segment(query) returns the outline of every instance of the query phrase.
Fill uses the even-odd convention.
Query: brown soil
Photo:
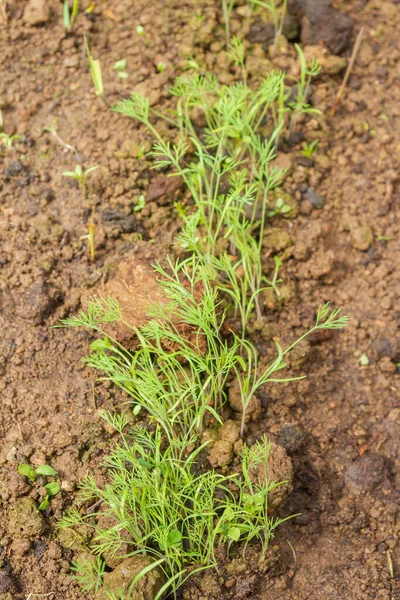
[[[76,311],[89,291],[97,288],[124,256],[134,253],[140,236],[167,251],[178,224],[172,204],[179,189],[162,190],[139,153],[149,149],[149,139],[136,124],[108,111],[94,95],[80,34],[87,33],[93,55],[101,60],[108,99],[113,104],[134,88],[149,95],[159,109],[168,106],[168,87],[190,54],[227,81],[230,77],[223,52],[224,32],[218,21],[219,1],[165,0],[97,3],[90,18],[80,15],[75,33],[66,36],[62,26],[61,4],[55,3],[40,25],[31,25],[22,0],[7,4],[8,23],[0,27],[0,102],[6,131],[24,136],[0,161],[0,300],[1,440],[0,599],[24,600],[31,594],[53,594],[56,599],[82,600],[90,597],[71,580],[68,566],[74,554],[59,544],[55,524],[74,498],[77,483],[87,472],[97,472],[110,440],[100,421],[97,410],[116,406],[126,398],[82,367],[79,359],[87,353],[90,336],[82,331],[51,329],[60,319]],[[191,599],[252,598],[262,600],[400,599],[399,499],[400,417],[398,361],[400,357],[399,269],[400,265],[399,214],[400,12],[396,0],[351,0],[340,8],[355,19],[355,33],[365,25],[364,40],[346,94],[334,118],[327,114],[341,80],[331,60],[313,87],[313,102],[324,114],[298,124],[307,141],[321,140],[311,162],[300,155],[301,144],[284,147],[280,159],[291,166],[283,187],[298,204],[299,214],[295,220],[273,219],[265,249],[286,259],[282,271],[286,300],[282,311],[268,311],[263,329],[254,335],[261,355],[268,357],[273,336],[288,342],[312,322],[317,305],[329,300],[352,317],[347,331],[310,339],[292,359],[292,367],[308,380],[272,388],[260,396],[262,417],[248,423],[248,440],[265,433],[288,450],[294,464],[294,488],[281,514],[302,513],[279,529],[266,565],[257,565],[256,552],[224,562],[219,575],[210,572],[188,584],[181,595]],[[30,498],[37,501],[41,493],[17,474],[18,464],[29,460],[34,466],[48,461],[61,475],[62,490],[39,520],[16,528],[18,509],[31,510]],[[250,45],[249,67],[254,78],[267,67],[295,69],[294,48],[267,59],[261,43]],[[90,181],[87,199],[60,173],[77,165],[102,165]],[[96,259],[90,264],[85,238],[94,204],[96,227]],[[43,129],[57,117],[57,133],[77,151],[68,151]],[[127,59],[128,80],[119,79],[112,67],[116,60]],[[148,187],[151,200],[142,212],[131,211]],[[236,15],[232,28],[242,37],[248,25]],[[369,366],[358,364],[362,353],[369,357]],[[167,66],[163,73],[156,72],[160,60]],[[135,31],[140,23],[146,29],[143,37]]]

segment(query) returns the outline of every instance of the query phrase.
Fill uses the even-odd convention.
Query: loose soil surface
[[[71,580],[69,569],[73,551],[60,545],[55,524],[72,503],[79,480],[89,472],[101,473],[100,464],[111,441],[97,411],[119,406],[126,398],[82,366],[79,359],[87,353],[90,336],[86,332],[51,328],[62,318],[78,310],[88,294],[100,289],[123,257],[165,255],[180,224],[173,205],[181,190],[168,189],[140,155],[150,148],[150,140],[139,126],[110,111],[94,96],[81,36],[86,32],[94,57],[101,59],[108,101],[115,104],[133,88],[149,95],[160,111],[169,105],[168,87],[191,55],[226,82],[235,80],[223,53],[224,33],[218,0],[146,0],[97,2],[90,16],[80,15],[75,32],[66,36],[62,25],[61,4],[36,2],[33,14],[21,0],[7,6],[8,22],[0,26],[0,101],[5,131],[23,136],[0,160],[0,323],[1,417],[0,436],[0,600],[23,600],[31,594],[50,594],[56,599],[82,600],[90,597]],[[181,597],[191,599],[327,600],[400,598],[399,502],[400,498],[400,396],[399,225],[400,7],[396,0],[352,0],[339,7],[355,20],[353,39],[361,26],[365,26],[364,40],[344,98],[334,117],[328,114],[343,75],[340,57],[322,56],[323,70],[312,90],[312,103],[324,114],[306,118],[279,153],[279,161],[290,169],[283,185],[298,213],[296,219],[273,218],[265,239],[266,257],[278,253],[284,260],[285,303],[281,312],[271,305],[261,331],[254,327],[254,339],[262,356],[269,356],[274,338],[288,342],[312,323],[318,305],[328,300],[352,317],[347,331],[311,338],[290,361],[296,374],[309,376],[305,381],[273,387],[260,396],[262,415],[249,425],[248,441],[265,433],[288,450],[294,465],[294,488],[280,514],[300,514],[279,529],[266,566],[257,568],[256,552],[252,548],[246,558],[223,562],[219,576],[211,572],[185,586]],[[31,521],[32,501],[40,500],[43,489],[30,486],[17,472],[18,463],[30,461],[34,465],[49,462],[61,475],[62,490],[41,517]],[[271,56],[261,43],[248,43],[248,68],[254,81],[272,67],[294,72],[298,66],[292,45]],[[87,199],[60,173],[76,166],[102,165],[90,180]],[[96,253],[94,264],[89,259],[85,234],[95,205]],[[245,38],[250,23],[241,9],[233,15],[232,30]],[[310,161],[301,156],[301,140],[320,142]],[[67,150],[54,136],[42,130],[56,119],[58,136],[75,150]],[[128,79],[119,79],[112,65],[126,58]],[[149,200],[141,213],[132,211],[143,193]],[[366,354],[370,364],[360,367],[360,356]],[[163,72],[156,71],[160,60],[166,65]],[[143,25],[144,35],[137,34],[136,26]]]

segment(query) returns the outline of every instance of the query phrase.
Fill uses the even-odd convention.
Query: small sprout
[[[107,104],[104,94],[104,88],[102,76],[102,72],[100,62],[98,59],[93,59],[87,41],[86,36],[84,36],[85,45],[89,63],[90,70],[97,97],[98,96]]]
[[[200,66],[196,60],[192,57],[190,57],[186,62],[184,68],[186,70],[200,70]]]
[[[38,508],[41,512],[42,511],[46,510],[49,504],[50,499],[48,494],[39,506]]]
[[[313,154],[316,150],[318,146],[319,142],[319,140],[315,140],[309,144],[305,142],[303,142],[302,147],[303,145],[303,150],[301,151],[301,155],[307,158],[311,158]]]
[[[52,482],[50,483],[49,483],[44,486],[47,491],[49,497],[57,495],[60,491],[60,484],[57,482]]]
[[[143,26],[142,25],[138,25],[136,28],[136,32],[140,35],[144,35],[145,31]]]
[[[95,259],[95,223],[94,221],[95,207],[93,207],[91,217],[88,226],[88,233],[80,237],[80,239],[88,239],[90,260],[92,263]]]
[[[360,366],[368,366],[370,363],[370,361],[367,355],[365,353],[360,356],[359,361]]]
[[[36,469],[36,474],[46,476],[56,476],[57,472],[50,466],[46,464],[42,464],[44,465],[39,465]]]
[[[157,65],[157,71],[160,73],[164,72],[166,68],[166,66],[164,62],[160,61]]]
[[[133,211],[135,212],[139,212],[144,208],[145,204],[145,197],[143,194],[139,196],[137,204],[134,206]]]
[[[113,69],[117,71],[123,71],[126,69],[127,63],[126,59],[122,59],[120,60],[115,62],[113,66]]]
[[[85,197],[86,193],[86,180],[88,175],[98,169],[100,165],[96,165],[87,169],[84,172],[80,164],[76,165],[76,166],[74,171],[70,171],[62,172],[62,176],[70,178],[78,181],[80,187]]]
[[[93,11],[95,7],[95,3],[93,0],[87,9],[85,9],[85,13],[87,14],[91,14]]]
[[[68,0],[64,0],[63,11],[63,23],[66,30],[69,31],[71,30],[75,22],[78,12],[79,0],[73,0],[72,12],[70,12]]]
[[[289,213],[292,209],[289,205],[284,203],[283,199],[280,196],[276,201],[275,205],[275,209],[274,209],[268,213],[268,216],[271,217],[278,215],[284,215]]]
[[[129,75],[128,73],[124,71],[120,71],[119,73],[118,71],[118,77],[121,79],[126,79],[130,76]]]
[[[14,142],[22,138],[23,137],[17,134],[10,136],[4,132],[0,132],[0,139],[3,143],[5,146],[7,150],[11,150]]]
[[[35,472],[32,466],[28,464],[20,464],[18,467],[18,473],[23,476],[29,478],[32,483],[35,482]]]
[[[65,149],[65,150],[70,151],[76,152],[76,148],[73,146],[64,142],[60,136],[58,134],[56,130],[57,123],[57,119],[54,119],[50,125],[42,127],[43,131],[51,133],[55,138]]]

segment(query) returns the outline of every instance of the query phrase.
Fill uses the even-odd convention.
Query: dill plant
[[[153,433],[135,426],[127,433],[123,432],[128,422],[122,417],[105,414],[104,418],[120,433],[121,443],[105,461],[110,481],[102,490],[90,476],[81,485],[79,502],[99,503],[97,514],[82,515],[75,509],[65,516],[60,523],[61,528],[72,528],[84,523],[93,529],[92,551],[97,557],[95,561],[80,561],[74,565],[75,576],[85,589],[99,589],[104,569],[103,554],[119,558],[122,543],[128,543],[129,550],[125,557],[144,553],[155,561],[136,577],[130,588],[152,568],[160,568],[167,580],[153,600],[159,600],[168,589],[176,591],[190,575],[217,566],[216,549],[221,543],[230,546],[238,541],[247,544],[252,540],[260,540],[264,554],[277,526],[284,520],[268,516],[268,494],[280,484],[251,476],[250,470],[268,461],[270,444],[265,437],[252,447],[243,449],[241,472],[226,477],[213,470],[196,474],[196,459],[206,443],[193,450],[193,440],[174,439],[171,444],[164,444],[160,428]],[[100,516],[106,516],[112,525],[107,529],[98,528],[93,520]]]
[[[271,71],[257,87],[248,84],[244,62],[244,48],[242,42],[233,37],[228,53],[233,63],[241,67],[243,80],[231,85],[221,85],[215,76],[209,73],[202,75],[196,72],[179,76],[170,91],[176,99],[176,108],[166,116],[151,107],[147,97],[133,92],[130,98],[122,101],[111,109],[143,123],[155,140],[151,154],[156,169],[168,170],[171,176],[181,176],[195,204],[196,216],[196,235],[192,236],[191,251],[204,256],[219,273],[222,287],[227,280],[225,269],[228,257],[223,258],[220,267],[216,259],[222,239],[228,246],[226,253],[236,257],[230,270],[228,290],[235,288],[234,296],[228,292],[241,319],[243,331],[254,309],[258,319],[262,319],[262,305],[259,293],[270,285],[262,272],[262,242],[268,214],[268,198],[271,191],[282,183],[285,170],[272,166],[279,138],[285,128],[285,116],[287,112],[293,113],[291,128],[301,113],[313,110],[306,103],[311,77],[318,71],[315,63],[309,68],[301,54],[301,70],[296,97],[290,102],[290,91],[285,87],[283,71]],[[160,120],[168,127],[168,135],[161,135]],[[192,216],[183,214],[186,223]],[[235,272],[232,279],[232,267]]]
[[[154,306],[150,312],[151,319],[140,328],[133,328],[124,320],[117,302],[112,299],[99,298],[89,303],[88,310],[63,321],[63,325],[85,327],[102,334],[105,338],[95,340],[91,345],[92,353],[84,360],[88,365],[104,372],[106,377],[126,391],[137,405],[145,409],[163,430],[171,444],[174,437],[190,437],[201,432],[205,415],[209,413],[221,423],[220,413],[225,397],[225,384],[237,358],[238,342],[224,340],[220,333],[226,316],[217,298],[218,292],[213,288],[209,267],[194,257],[182,261],[168,260],[168,272],[158,264],[154,266],[169,302],[168,306]],[[130,328],[140,343],[137,350],[129,352],[115,340],[107,336],[104,324],[119,322]],[[184,326],[183,334],[180,325]]]
[[[262,243],[268,212],[268,193],[281,183],[285,171],[271,166],[288,110],[297,115],[307,108],[305,100],[311,74],[303,73],[297,97],[288,105],[289,93],[284,84],[284,73],[272,71],[255,90],[247,84],[242,44],[233,38],[229,53],[233,62],[242,69],[243,81],[229,86],[220,85],[214,76],[195,73],[179,77],[171,91],[176,98],[176,110],[164,116],[151,107],[148,99],[136,93],[113,109],[143,123],[156,139],[152,152],[155,167],[181,177],[195,202],[192,214],[181,211],[185,221],[176,243],[187,252],[186,258],[153,265],[169,304],[151,307],[148,323],[134,329],[125,321],[117,301],[100,297],[89,302],[87,311],[63,321],[64,326],[87,327],[101,336],[91,344],[91,353],[85,360],[88,365],[102,371],[106,379],[121,387],[132,400],[134,415],[144,408],[155,431],[136,426],[127,431],[128,421],[123,415],[103,414],[105,420],[121,435],[121,442],[106,460],[109,480],[102,490],[90,475],[81,485],[80,500],[98,505],[98,513],[86,515],[74,509],[61,520],[61,527],[72,528],[84,523],[93,528],[92,549],[97,558],[92,562],[83,560],[75,565],[75,576],[87,590],[98,590],[102,585],[106,555],[122,558],[144,553],[154,559],[131,583],[130,590],[153,568],[162,569],[166,582],[153,600],[159,600],[169,590],[175,592],[193,573],[216,566],[216,547],[260,541],[263,556],[276,527],[283,521],[268,514],[268,494],[283,482],[268,481],[266,467],[271,445],[265,437],[250,448],[244,445],[239,473],[229,475],[199,470],[198,457],[206,445],[199,443],[207,414],[221,424],[227,380],[238,379],[242,405],[242,436],[249,402],[261,385],[297,379],[275,375],[286,367],[284,357],[307,335],[317,329],[345,327],[348,319],[326,305],[320,307],[314,327],[285,349],[276,343],[276,359],[260,374],[256,349],[245,337],[246,327],[255,309],[258,318],[263,317],[259,294],[268,287],[278,292],[280,260],[276,258],[274,272],[269,280],[262,271]],[[138,339],[137,349],[129,351],[107,335],[107,323],[122,322]],[[232,304],[242,324],[241,335],[226,332],[226,299]],[[111,518],[113,525],[107,529],[95,523],[98,516]],[[264,465],[264,478],[251,475],[255,467]],[[160,133],[160,119],[169,127],[165,137]],[[122,555],[122,544],[128,543],[130,551]],[[113,592],[104,590],[108,597],[115,599]],[[221,239],[226,247],[219,251]]]

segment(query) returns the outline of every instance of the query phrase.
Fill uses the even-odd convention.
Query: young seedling
[[[77,152],[76,148],[68,143],[64,142],[57,132],[56,128],[57,124],[57,119],[54,119],[50,125],[48,126],[44,126],[42,129],[47,132],[51,133],[51,134],[64,148],[67,151]]]
[[[312,79],[318,75],[321,68],[316,57],[313,57],[309,66],[307,64],[303,51],[299,45],[295,43],[295,47],[299,57],[300,65],[300,76],[296,83],[296,90],[295,99],[288,103],[291,110],[289,132],[292,133],[296,126],[299,116],[303,114],[321,114],[321,112],[317,109],[312,108],[308,102],[307,103]]]
[[[89,253],[90,261],[94,263],[95,257],[95,224],[94,219],[95,211],[95,207],[93,207],[91,217],[88,226],[88,233],[80,237],[81,240],[88,239]]]
[[[64,26],[67,31],[71,31],[75,23],[77,17],[79,5],[79,0],[73,0],[72,10],[70,12],[69,2],[68,0],[64,0],[63,9],[63,22]]]
[[[115,62],[113,66],[113,69],[118,72],[118,77],[122,79],[127,79],[129,75],[125,70],[127,65],[127,61],[125,59],[121,59],[121,60]]]
[[[311,158],[317,149],[319,142],[319,140],[315,140],[308,144],[305,142],[302,143],[303,149],[301,152],[301,155],[307,158]]]
[[[292,208],[290,205],[284,203],[284,200],[280,197],[278,197],[275,202],[275,208],[268,212],[268,217],[272,218],[273,217],[277,215],[279,215],[283,216],[291,212]]]
[[[42,476],[49,477],[53,477],[57,476],[57,472],[50,466],[45,464],[40,465],[35,469],[29,464],[20,464],[18,467],[18,473],[23,476],[27,477],[32,483],[35,483],[37,475]],[[46,490],[46,496],[40,504],[38,508],[40,510],[45,510],[48,506],[51,498],[59,493],[61,488],[58,482],[50,482],[43,486]]]
[[[84,40],[91,74],[93,83],[95,88],[96,95],[108,106],[104,93],[104,87],[103,83],[102,72],[100,62],[98,59],[93,59],[90,49],[85,35]]]
[[[0,140],[5,146],[7,150],[8,151],[12,150],[13,144],[14,142],[20,140],[18,139],[22,139],[22,136],[15,134],[10,136],[4,132],[0,132]]]
[[[231,43],[230,24],[230,20],[233,7],[234,3],[234,0],[222,0],[223,19],[224,19],[226,38],[226,49],[228,50]]]
[[[146,199],[144,195],[142,194],[141,194],[138,199],[138,200],[133,209],[134,212],[138,212],[142,211],[145,206],[146,203]]]
[[[100,165],[96,165],[85,170],[83,170],[81,164],[77,164],[74,171],[67,171],[62,173],[62,176],[67,177],[73,179],[77,181],[82,192],[84,198],[86,198],[87,188],[87,179],[88,175],[98,169]]]

